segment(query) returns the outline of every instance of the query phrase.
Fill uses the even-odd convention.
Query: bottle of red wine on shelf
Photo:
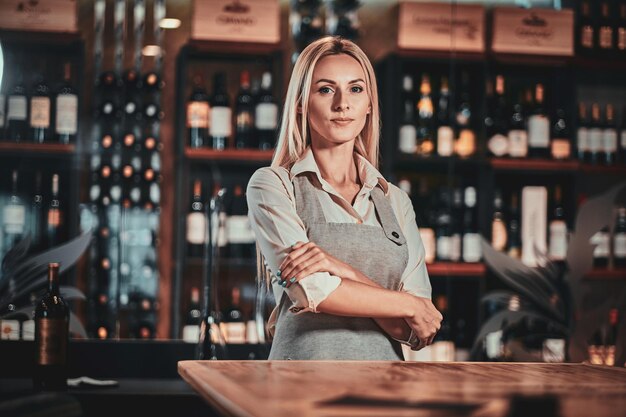
[[[236,286],[231,289],[231,298],[230,303],[223,311],[223,317],[222,326],[224,335],[227,343],[236,344],[241,344],[245,343],[246,337],[246,325],[243,312],[241,306],[241,293],[239,287]]]
[[[206,220],[206,216],[202,199],[202,183],[199,179],[195,179],[193,186],[193,196],[190,209],[187,215],[186,224],[186,238],[188,250],[188,256],[193,257],[201,257],[204,252],[204,247],[206,240],[206,233],[207,227]]]
[[[240,74],[240,86],[236,101],[235,114],[235,146],[237,149],[252,148],[258,148],[254,142],[254,105],[250,87],[250,74],[248,70],[243,70]]]
[[[51,197],[47,211],[47,243],[48,247],[54,247],[59,243],[60,231],[62,224],[62,211],[60,206],[59,193],[59,178],[58,174],[53,174],[52,178]]]
[[[6,253],[9,250],[19,241],[22,239],[25,227],[26,209],[18,193],[18,172],[15,168],[12,172],[12,191],[7,203],[4,206],[2,220],[2,251]]]
[[[507,233],[506,251],[509,256],[516,259],[521,259],[522,244],[521,239],[520,216],[518,194],[514,191],[511,195],[511,202],[509,212],[509,217]]]
[[[559,266],[564,267],[567,253],[569,232],[568,229],[565,216],[565,211],[562,202],[562,195],[561,188],[558,184],[554,190],[553,206],[549,222],[549,236],[548,257]]]
[[[463,255],[463,261],[470,263],[478,262],[482,259],[481,236],[478,229],[478,224],[477,197],[476,188],[472,186],[467,186],[464,191],[463,233],[462,249]]]
[[[619,3],[619,18],[616,29],[616,41],[617,57],[623,59],[626,55],[626,2],[622,0]]]
[[[508,155],[509,151],[509,140],[507,136],[507,124],[504,111],[505,112],[507,108],[505,93],[505,80],[503,75],[496,75],[494,94],[488,102],[488,115],[485,119],[485,125],[487,137],[487,148],[489,156],[498,157],[504,157]]]
[[[417,134],[415,124],[415,109],[413,93],[413,80],[411,76],[406,73],[403,78],[401,99],[402,101],[402,117],[399,130],[398,145],[399,151],[403,153],[414,154],[417,148]]]
[[[187,103],[186,114],[186,119],[189,143],[189,146],[193,148],[201,148],[209,144],[207,143],[210,108],[208,95],[204,86],[203,79],[200,75],[195,75],[193,82],[193,87],[192,92]]]
[[[589,122],[586,103],[582,102],[578,102],[578,116],[576,136],[577,156],[579,161],[584,162],[589,162],[590,158],[589,143],[589,130],[588,126]]]
[[[50,142],[51,132],[51,106],[50,89],[42,73],[37,76],[37,81],[33,88],[32,94],[30,98],[30,115],[29,122],[30,138],[36,143]]]
[[[626,207],[622,206],[618,209],[618,213],[613,233],[613,260],[615,268],[626,268]]]
[[[251,259],[255,253],[255,238],[249,222],[246,198],[241,185],[238,184],[234,186],[226,226],[226,231],[228,243],[228,256],[235,259]]]
[[[225,150],[232,133],[232,112],[227,90],[226,77],[225,73],[221,72],[214,75],[214,92],[210,101],[211,107],[209,128],[211,147],[216,150]]]
[[[535,86],[534,107],[532,112],[528,119],[528,156],[532,158],[548,158],[550,154],[550,121],[544,106],[544,89],[543,84],[539,83]]]
[[[590,242],[595,245],[593,253],[593,264],[594,268],[606,268],[608,267],[610,252],[610,244],[609,227],[605,226],[591,237]]]
[[[508,132],[509,156],[513,158],[525,158],[528,154],[528,133],[525,124],[525,118],[523,102],[522,100],[523,94],[520,92],[517,99],[512,106],[512,111],[509,124]]]
[[[456,110],[456,114],[457,136],[455,144],[455,154],[463,158],[473,156],[476,151],[476,142],[475,133],[472,126],[473,120],[473,112],[470,94],[470,79],[468,71],[462,71],[461,76],[461,85],[459,95],[460,99],[459,104]]]
[[[55,102],[55,128],[56,140],[60,143],[64,144],[75,143],[78,129],[78,95],[71,82],[71,63],[67,62],[64,66],[64,80],[57,94]]]
[[[31,235],[32,242],[31,245],[31,249],[36,252],[40,250],[42,241],[43,206],[42,183],[42,176],[41,171],[37,171],[35,175],[35,180],[34,193],[31,205],[29,231]]]
[[[437,117],[438,125],[436,137],[437,149],[437,154],[440,156],[452,156],[454,153],[454,131],[450,125],[450,107],[451,103],[448,78],[444,76],[441,79],[437,110]]]
[[[494,249],[498,251],[504,252],[506,248],[507,238],[507,229],[503,211],[503,202],[501,190],[496,190],[493,202],[493,210],[491,229],[491,244]]]
[[[561,160],[569,159],[571,155],[571,133],[564,108],[557,108],[555,112],[555,116],[553,120],[551,136],[551,153],[552,159]]]
[[[417,130],[418,152],[419,155],[425,157],[432,156],[435,149],[434,124],[434,106],[431,95],[432,88],[431,87],[430,78],[428,74],[422,74],[420,89],[420,96],[417,105]]]
[[[456,187],[452,190],[451,226],[450,251],[450,261],[455,262],[459,262],[462,256],[463,214],[463,192],[460,188]]]
[[[606,105],[604,125],[602,131],[603,152],[602,159],[602,163],[606,165],[613,165],[616,163],[617,155],[617,128],[615,118],[614,106],[610,103]]]
[[[261,87],[256,101],[254,118],[255,124],[255,129],[258,140],[260,150],[270,150],[274,148],[277,138],[278,114],[278,106],[274,98],[272,91],[272,76],[271,72],[267,71],[262,74]]]
[[[18,79],[7,99],[6,122],[6,131],[9,140],[15,142],[22,142],[26,140],[28,127],[27,119],[28,111],[28,105],[26,93],[26,89],[23,83],[23,75],[18,73]]]
[[[595,38],[595,25],[592,17],[591,0],[580,0],[579,9],[577,31],[577,35],[576,37],[578,50],[581,55],[590,55],[594,52]]]
[[[603,56],[610,57],[615,53],[615,24],[614,19],[615,13],[612,9],[610,0],[600,0],[600,12],[598,24],[597,39],[597,45],[599,53]]]
[[[436,255],[437,261],[446,262],[450,261],[452,242],[452,235],[451,200],[450,190],[445,187],[441,187],[439,193],[436,221]]]
[[[185,321],[182,332],[182,340],[189,343],[199,343],[200,327],[202,320],[202,309],[200,303],[200,292],[198,287],[192,287],[191,290],[190,302],[187,311]]]
[[[601,119],[601,111],[598,103],[592,103],[591,110],[591,121],[589,125],[589,131],[588,135],[589,141],[589,156],[587,162],[594,164],[598,164],[601,158],[601,154],[603,147],[603,127]]]
[[[59,263],[49,263],[48,268],[48,287],[47,291],[37,304],[35,310],[35,365],[33,382],[35,390],[54,391],[62,391],[67,389],[67,376],[69,333],[69,308],[59,292]]]

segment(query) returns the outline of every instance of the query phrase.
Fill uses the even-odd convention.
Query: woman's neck
[[[327,147],[311,146],[315,160],[321,175],[326,181],[333,185],[343,186],[351,184],[359,184],[359,178],[354,160],[354,142],[346,143]]]

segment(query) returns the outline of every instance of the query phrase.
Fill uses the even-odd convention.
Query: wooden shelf
[[[611,58],[598,57],[598,58],[591,57],[577,56],[572,60],[572,64],[579,69],[593,70],[614,71],[622,71],[626,70],[626,60],[622,60]]]
[[[281,50],[281,43],[271,44],[263,43],[241,42],[214,41],[206,40],[195,40],[193,39],[188,42],[187,46],[191,54],[207,54],[244,55],[265,55],[275,53]]]
[[[421,167],[430,169],[436,167],[445,168],[451,165],[458,169],[473,169],[480,165],[485,164],[485,159],[476,157],[464,158],[460,158],[455,156],[447,157],[435,156],[424,157],[417,155],[398,153],[395,158],[396,162],[396,168],[405,169],[415,169]]]
[[[607,166],[587,164],[580,164],[580,170],[585,173],[593,174],[612,175],[626,175],[626,165],[621,165]]]
[[[30,43],[46,45],[55,45],[64,46],[77,44],[82,41],[82,38],[80,32],[66,32],[44,31],[20,30],[10,30],[2,29],[0,32],[0,37],[4,43],[21,44],[28,44]]]
[[[594,269],[583,276],[585,280],[603,281],[626,280],[626,269]]]
[[[430,276],[435,277],[456,276],[479,277],[485,276],[486,271],[486,267],[484,263],[465,263],[443,262],[435,262],[437,263],[427,264],[427,269]]]
[[[7,153],[16,154],[33,154],[40,156],[47,154],[66,155],[74,154],[76,147],[73,143],[68,145],[55,143],[45,143],[41,144],[31,143],[20,143],[0,141],[0,154],[9,154]]]
[[[270,163],[273,155],[274,150],[266,151],[251,149],[227,149],[222,151],[210,149],[191,148],[187,147],[185,150],[185,155],[188,159],[197,161],[218,162],[245,163]]]
[[[494,169],[499,170],[549,171],[557,171],[574,172],[578,170],[580,165],[578,161],[574,160],[561,161],[555,160],[525,158],[523,159],[493,158],[488,161]]]
[[[486,58],[486,54],[479,52],[471,53],[473,52],[455,52],[447,51],[425,50],[416,50],[400,48],[395,51],[395,52],[399,57],[412,59],[435,60],[457,60],[467,62],[483,62]]]

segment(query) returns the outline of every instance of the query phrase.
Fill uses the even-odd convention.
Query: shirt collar
[[[389,191],[389,184],[378,170],[364,157],[356,152],[354,152],[356,165],[360,179],[364,187],[371,189],[378,185],[386,196]],[[327,183],[322,177],[314,157],[312,150],[309,146],[299,160],[294,163],[290,170],[290,179],[304,172],[311,172],[315,174],[319,182],[324,188]]]

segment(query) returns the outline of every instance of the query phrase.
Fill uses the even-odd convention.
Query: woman
[[[413,208],[407,195],[384,179],[377,169],[379,129],[378,98],[375,76],[370,62],[361,49],[350,41],[335,37],[328,37],[315,41],[303,50],[295,64],[286,97],[279,137],[271,166],[257,170],[249,181],[247,192],[249,215],[259,248],[266,261],[277,305],[268,322],[274,335],[269,359],[378,360],[402,360],[401,342],[417,350],[431,343],[443,318],[430,301],[431,289],[424,261],[424,250],[415,221]]]

